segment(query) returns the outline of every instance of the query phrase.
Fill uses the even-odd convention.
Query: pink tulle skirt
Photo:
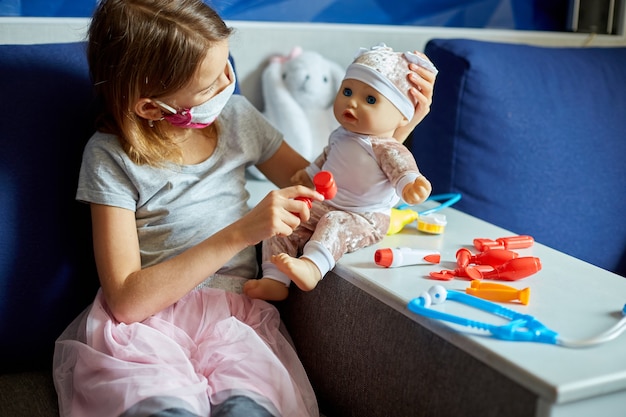
[[[155,397],[187,410],[201,416],[209,416],[212,408],[232,395],[245,394],[278,416],[319,416],[316,399],[305,372],[293,348],[279,330],[280,320],[278,312],[271,304],[242,295],[215,289],[206,288],[193,291],[175,304],[142,322],[128,325],[113,320],[100,292],[92,305],[69,326],[56,343],[54,362],[54,377],[62,416],[77,416],[104,417],[119,416],[142,400]]]

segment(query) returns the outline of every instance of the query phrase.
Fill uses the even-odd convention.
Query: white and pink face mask
[[[189,108],[178,110],[156,99],[156,103],[172,114],[164,114],[162,117],[174,126],[184,128],[203,128],[208,126],[214,122],[219,115],[234,92],[235,88],[236,80],[233,68],[229,61],[228,65],[229,77],[232,82],[216,95],[207,101],[197,106]]]

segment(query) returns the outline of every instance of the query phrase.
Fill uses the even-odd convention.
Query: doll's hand
[[[426,116],[430,111],[430,107],[432,103],[433,93],[436,75],[430,71],[416,64],[412,63],[408,66],[412,72],[407,76],[413,86],[409,91],[415,103],[415,112],[413,117],[407,125],[399,128],[394,133],[394,138],[403,143],[413,130]],[[415,54],[427,59],[426,55],[416,51]]]
[[[426,200],[429,196],[432,190],[432,186],[425,176],[420,176],[412,183],[405,186],[402,193],[402,197],[405,202],[411,205],[419,204]]]
[[[303,185],[310,188],[314,189],[314,185],[311,179],[308,175],[306,171],[307,170],[301,169],[296,172],[291,178],[291,183],[294,185]]]
[[[289,236],[300,223],[309,219],[310,213],[308,205],[304,202],[294,199],[299,196],[319,201],[323,200],[323,196],[319,193],[310,188],[302,186],[295,186],[272,191],[247,214],[237,222],[238,230],[244,235],[248,245],[252,245],[274,236]]]

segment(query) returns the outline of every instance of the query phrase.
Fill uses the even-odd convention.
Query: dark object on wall
[[[569,29],[574,32],[605,34],[618,34],[622,30],[618,27],[619,17],[623,10],[624,4],[624,0],[570,0],[569,17]]]

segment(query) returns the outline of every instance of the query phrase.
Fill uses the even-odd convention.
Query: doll
[[[419,171],[414,157],[402,143],[393,137],[395,130],[407,125],[414,116],[416,105],[409,92],[411,84],[408,80],[409,62],[414,62],[436,75],[436,70],[428,60],[411,53],[398,53],[382,44],[368,50],[362,49],[347,70],[334,102],[333,112],[340,125],[330,136],[328,144],[321,155],[305,169],[299,171],[292,177],[292,182],[311,186],[313,176],[322,170],[332,172],[338,190],[333,199],[313,203],[308,220],[302,222],[290,236],[276,236],[263,242],[262,257],[263,278],[256,280],[249,280],[243,291],[251,297],[269,300],[281,300],[287,297],[289,284],[292,280],[301,290],[311,291],[342,255],[376,243],[385,236],[389,227],[391,208],[401,200],[409,204],[418,204],[427,199],[431,191],[431,184]]]

